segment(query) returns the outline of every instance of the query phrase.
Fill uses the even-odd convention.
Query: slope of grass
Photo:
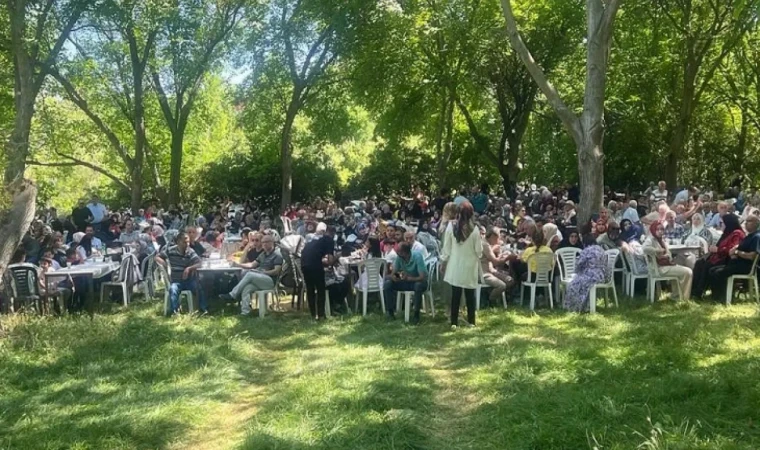
[[[301,312],[274,313],[264,319],[236,317],[230,309],[207,317],[162,318],[156,305],[132,305],[129,310],[83,318],[3,317],[5,335],[0,342],[0,449],[146,449],[150,448],[267,449],[564,449],[587,448],[612,449],[750,449],[760,447],[759,319],[755,305],[740,304],[730,307],[689,303],[629,304],[593,316],[544,311],[536,315],[520,309],[483,311],[477,328],[449,331],[443,315],[412,328],[399,321],[387,323],[379,316],[335,318],[325,323],[309,322]]]

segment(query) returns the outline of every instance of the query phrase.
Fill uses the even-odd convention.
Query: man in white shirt
[[[684,204],[688,203],[690,197],[696,194],[698,194],[698,190],[693,186],[686,189],[679,191],[676,195],[674,199],[674,204]]]
[[[427,249],[423,244],[416,240],[415,232],[410,231],[406,231],[404,234],[404,241],[408,243],[411,246],[412,252],[419,252],[422,256],[424,261],[429,257],[429,253]]]
[[[107,209],[105,205],[101,203],[98,195],[93,195],[91,202],[86,206],[90,209],[93,219],[91,223],[97,226],[101,224],[106,217],[107,213]]]

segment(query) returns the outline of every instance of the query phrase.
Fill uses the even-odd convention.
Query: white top
[[[90,209],[93,219],[92,223],[97,224],[102,222],[107,212],[105,205],[101,203],[91,203],[86,206]]]
[[[415,240],[415,241],[412,247],[412,251],[415,252],[415,251],[421,253],[424,259],[426,260],[429,256],[429,252],[425,246],[421,243],[420,242]]]
[[[469,289],[475,289],[479,286],[480,272],[480,260],[482,256],[482,241],[478,227],[474,226],[472,232],[464,242],[458,242],[454,235],[453,226],[453,222],[449,222],[445,232],[444,245],[441,255],[441,260],[447,262],[444,280],[453,286]]]

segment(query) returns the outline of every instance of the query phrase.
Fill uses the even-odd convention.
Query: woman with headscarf
[[[695,213],[691,218],[691,226],[689,231],[685,237],[688,238],[688,236],[694,235],[705,239],[709,246],[715,245],[716,243],[710,230],[705,226],[705,222],[704,217],[701,213]]]
[[[569,285],[564,300],[564,306],[568,311],[575,312],[584,312],[589,310],[589,296],[592,285],[602,283],[607,279],[607,258],[604,250],[598,245],[590,245],[583,250],[578,257],[575,276]]]
[[[643,245],[643,250],[645,254],[654,257],[659,268],[659,272],[663,275],[676,277],[679,288],[684,300],[691,297],[692,271],[690,268],[678,265],[673,261],[673,257],[664,238],[665,228],[663,221],[657,220],[650,225],[650,231],[651,235],[646,239]],[[679,291],[675,281],[672,285],[672,298]]]
[[[711,268],[727,264],[730,257],[730,251],[740,243],[744,239],[745,234],[739,222],[739,218],[733,214],[726,214],[723,219],[725,228],[721,237],[716,244],[709,247],[709,253],[704,258],[697,260],[694,269],[693,296],[698,299],[702,297],[708,284],[709,272]]]
[[[553,223],[547,223],[543,225],[542,229],[545,241],[547,246],[550,247],[553,252],[557,250],[562,240],[562,236],[559,231],[557,226]]]
[[[577,228],[572,227],[568,227],[565,231],[565,236],[563,240],[560,244],[559,248],[577,248],[582,250],[584,248],[581,239],[580,235]]]
[[[639,225],[634,224],[631,220],[627,219],[623,219],[620,223],[620,236],[619,238],[622,242],[629,243],[633,241],[640,242],[643,231]]]

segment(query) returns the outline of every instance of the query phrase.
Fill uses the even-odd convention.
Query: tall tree
[[[659,0],[660,11],[670,20],[678,44],[675,52],[680,69],[680,90],[675,93],[678,112],[671,131],[665,171],[665,181],[673,188],[677,185],[679,163],[684,154],[694,112],[700,103],[703,95],[710,86],[719,67],[732,50],[740,43],[748,30],[757,20],[757,8],[760,3],[756,0]]]
[[[608,65],[615,20],[620,4],[620,0],[586,0],[587,35],[586,40],[586,78],[583,111],[579,116],[568,107],[556,89],[548,80],[544,71],[537,63],[520,34],[510,0],[501,0],[502,7],[511,44],[523,62],[540,89],[562,122],[565,129],[576,144],[581,195],[579,211],[579,221],[587,221],[593,212],[602,206],[604,186],[604,107]]]
[[[282,187],[281,202],[282,210],[291,203],[292,189],[292,170],[293,156],[292,135],[295,119],[306,103],[315,93],[318,83],[322,82],[325,75],[338,58],[336,47],[336,18],[321,9],[319,2],[307,0],[281,0],[276,7],[279,11],[277,24],[275,30],[276,44],[283,52],[291,86],[281,131],[280,148]]]
[[[4,147],[5,166],[4,177],[8,197],[3,203],[3,211],[0,215],[0,274],[4,273],[10,259],[34,217],[37,188],[23,179],[26,166],[25,162],[29,152],[29,141],[36,99],[51,68],[57,59],[66,40],[82,14],[91,2],[83,0],[47,0],[43,2],[23,0],[4,0],[3,5],[7,13],[8,35],[0,45],[6,48],[13,65],[14,95],[13,103],[14,115],[13,127]]]
[[[88,20],[88,29],[69,40],[78,52],[73,60],[59,68],[53,68],[50,72],[63,88],[69,99],[81,109],[107,138],[113,150],[123,162],[128,174],[132,210],[136,213],[142,205],[143,193],[143,174],[147,141],[145,124],[146,70],[159,30],[161,10],[159,5],[151,3],[146,6],[138,1],[125,1],[107,0]],[[88,95],[110,100],[119,113],[115,116],[93,110],[84,93],[86,89]],[[130,132],[122,136],[119,131],[125,121]],[[80,87],[74,85],[79,80]]]
[[[169,195],[168,202],[176,205],[180,200],[180,181],[185,133],[191,113],[205,74],[214,67],[227,50],[224,45],[242,17],[241,11],[247,0],[204,0],[188,3],[175,1],[164,23],[164,28],[157,41],[156,57],[151,67],[152,82],[155,87],[163,116],[171,134],[171,153]],[[250,10],[257,10],[256,5],[250,4]]]
[[[538,87],[517,54],[509,46],[508,38],[500,26],[501,15],[496,6],[492,9],[485,5],[480,12],[476,11],[474,30],[484,34],[473,36],[461,50],[466,56],[463,71],[469,79],[457,93],[457,104],[465,119],[471,136],[478,150],[494,167],[500,176],[506,192],[511,192],[516,185],[521,168],[520,150],[535,104]],[[543,70],[549,74],[560,60],[574,49],[575,43],[565,38],[580,20],[575,6],[560,2],[546,2],[539,7],[532,5],[531,11],[532,19],[523,34]],[[471,112],[471,108],[480,113],[480,120]]]

